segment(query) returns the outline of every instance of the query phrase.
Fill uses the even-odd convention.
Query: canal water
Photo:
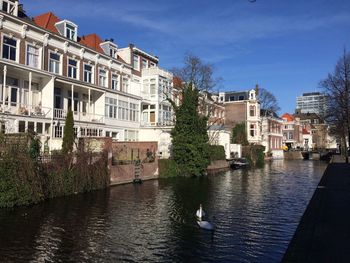
[[[0,210],[0,262],[279,262],[283,255],[303,213],[326,167],[325,163],[313,161],[281,161],[272,162],[261,169],[251,170],[237,170],[200,178],[176,178],[148,181],[140,185],[125,185],[113,187],[107,190],[51,200],[35,206],[8,210]],[[197,227],[194,215],[200,203],[216,226],[215,232],[211,233]]]

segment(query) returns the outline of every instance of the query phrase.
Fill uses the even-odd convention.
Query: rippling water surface
[[[141,185],[126,185],[113,187],[109,190],[51,200],[29,208],[18,208],[10,210],[0,210],[0,262],[7,262],[279,262],[283,255],[302,215],[326,167],[324,163],[308,161],[275,161],[261,169],[253,170],[238,170],[201,178],[176,178],[145,182]],[[216,231],[212,234],[197,228],[193,215],[201,202],[216,226]]]

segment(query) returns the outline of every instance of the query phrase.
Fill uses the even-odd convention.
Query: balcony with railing
[[[165,70],[158,67],[149,67],[151,68],[146,68],[142,69],[142,76],[148,76],[159,75],[172,80],[173,76],[174,75],[170,72]]]
[[[21,103],[14,102],[10,102],[9,104],[8,99],[4,101],[0,100],[0,113],[5,114],[17,115],[28,116],[37,117],[50,118],[51,116],[52,109],[50,108],[43,107],[40,105],[29,105]]]
[[[101,124],[105,122],[105,116],[101,115],[93,114],[92,113],[80,112],[74,111],[73,114],[74,121],[89,122],[97,123]],[[65,119],[67,115],[67,111],[63,109],[59,109],[55,108],[54,111],[54,119],[56,119],[60,120]]]
[[[140,124],[141,127],[165,127],[174,126],[174,122],[172,121],[153,122],[143,121],[141,121]]]

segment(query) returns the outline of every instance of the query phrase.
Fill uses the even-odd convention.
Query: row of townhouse
[[[166,127],[172,124],[173,119],[171,106],[165,97],[170,97],[175,100],[173,89],[173,75],[158,67],[159,58],[131,45],[120,49],[111,38],[103,41],[96,33],[80,37],[78,33],[78,25],[68,20],[62,20],[51,12],[31,18],[26,15],[18,1],[8,0],[0,0],[0,128],[2,132],[11,133],[33,131],[39,135],[46,149],[60,149],[62,141],[64,122],[68,109],[72,109],[74,115],[76,136],[111,137],[118,140],[132,141],[139,140],[154,140],[154,132],[150,133],[150,127]],[[167,130],[164,139],[169,137]]]
[[[282,128],[283,120],[274,113],[268,112],[260,109],[260,103],[258,97],[259,86],[257,85],[254,89],[243,91],[221,92],[219,94],[219,101],[225,106],[225,124],[226,130],[231,131],[234,126],[239,123],[244,123],[246,128],[246,136],[249,144],[265,145],[265,153],[270,153],[273,158],[283,158],[283,149],[282,151],[283,141]]]
[[[325,122],[318,114],[314,113],[302,113],[298,111],[293,115],[286,113],[282,116],[284,121],[283,126],[283,141],[286,146],[291,149],[317,150],[328,149],[337,149],[337,143],[335,138],[329,134],[329,127]]]

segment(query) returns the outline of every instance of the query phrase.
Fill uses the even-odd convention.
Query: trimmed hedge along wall
[[[46,199],[61,196],[85,192],[108,187],[110,179],[107,164],[107,153],[102,153],[98,156],[83,152],[73,155],[59,155],[53,156],[48,160],[42,161],[38,161],[38,155],[34,154],[31,148],[36,145],[22,135],[20,138],[13,138],[10,142],[5,140],[3,136],[0,136],[0,207],[10,207],[37,203]]]

